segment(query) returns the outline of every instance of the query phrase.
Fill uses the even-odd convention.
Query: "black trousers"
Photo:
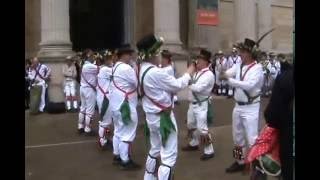
[[[29,82],[27,81],[25,81],[25,108],[29,108],[30,102],[30,90],[28,89],[29,87]]]

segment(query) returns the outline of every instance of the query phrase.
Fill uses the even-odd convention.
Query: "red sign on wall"
[[[210,25],[214,26],[218,25],[219,21],[218,16],[218,12],[216,11],[208,10],[204,10],[198,9],[197,12],[197,23],[200,25]]]
[[[218,25],[219,21],[218,16],[218,0],[197,0],[197,18],[196,18],[198,26],[199,25],[207,25],[214,26]]]

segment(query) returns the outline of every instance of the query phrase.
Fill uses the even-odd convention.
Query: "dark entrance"
[[[73,44],[72,50],[77,51],[81,51],[86,48],[90,48],[94,50],[100,50],[119,47],[122,43],[124,38],[124,26],[123,21],[124,17],[123,0],[70,0],[70,37]]]

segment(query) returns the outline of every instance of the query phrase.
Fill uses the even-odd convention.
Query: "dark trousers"
[[[28,89],[29,87],[29,83],[27,80],[25,83],[25,108],[29,108],[30,102],[30,90]]]

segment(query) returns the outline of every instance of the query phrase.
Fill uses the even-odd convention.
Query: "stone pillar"
[[[39,43],[40,49],[38,53],[39,60],[50,67],[52,71],[48,90],[50,102],[64,102],[64,96],[62,88],[63,84],[62,66],[65,61],[65,57],[69,55],[73,55],[72,48],[72,44],[70,40],[69,23],[69,0],[41,0],[41,42]]]
[[[133,39],[134,33],[134,18],[135,4],[134,0],[124,0],[124,43],[127,43],[133,45],[131,46],[135,46],[134,43]]]
[[[164,49],[168,49],[171,51],[178,52],[182,52],[182,48],[181,47],[182,43],[180,39],[180,35],[179,10],[179,0],[154,0],[154,31],[157,36],[161,36],[165,38],[165,43],[163,47]]]
[[[272,15],[271,0],[258,0],[258,38],[262,37],[261,36],[272,28]],[[267,51],[271,50],[272,46],[272,33],[268,35],[267,35],[260,44],[260,48],[263,50]]]
[[[256,40],[256,15],[255,11],[256,5],[256,0],[235,0],[234,2],[235,22],[235,41],[243,41],[245,37],[246,38],[249,38],[253,40]]]

